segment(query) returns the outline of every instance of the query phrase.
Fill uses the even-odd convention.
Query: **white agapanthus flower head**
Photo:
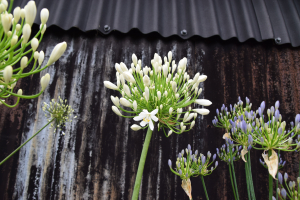
[[[207,75],[201,75],[197,72],[192,80],[186,71],[187,58],[181,59],[177,65],[174,60],[172,62],[172,52],[168,52],[168,56],[163,59],[156,53],[151,61],[152,68],[145,66],[143,67],[141,62],[134,53],[132,56],[132,61],[130,70],[123,62],[115,64],[116,71],[116,84],[109,81],[104,81],[105,87],[114,90],[119,91],[122,97],[118,97],[110,96],[113,103],[112,110],[118,115],[129,118],[134,118],[135,121],[141,121],[140,125],[132,125],[131,128],[136,131],[148,127],[153,131],[154,125],[153,121],[159,123],[158,130],[162,129],[167,137],[173,132],[178,134],[189,131],[195,124],[195,120],[198,114],[205,115],[209,114],[209,110],[204,108],[192,108],[193,103],[204,106],[211,106],[211,101],[204,99],[197,99],[203,88],[199,88],[199,84],[207,79]],[[121,112],[130,113],[132,116],[125,116]]]

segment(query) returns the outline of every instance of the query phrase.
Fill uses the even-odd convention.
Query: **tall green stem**
[[[276,191],[278,187],[278,170],[277,172],[276,179],[277,177],[276,184]],[[278,162],[279,164],[280,151],[279,149],[278,152]],[[276,192],[275,191],[276,195],[276,200],[278,200],[278,193]],[[299,169],[300,171],[300,167],[299,165]],[[279,165],[278,168],[279,170]]]
[[[273,192],[273,178],[269,173],[269,200],[272,200]],[[268,152],[268,153],[269,158],[272,154],[272,152],[270,149]]]
[[[250,151],[249,151],[247,156],[245,156],[249,158],[247,160],[248,168],[249,184],[250,185],[251,195],[253,200],[256,200],[254,189],[252,174],[251,165],[251,160]]]
[[[247,162],[245,162],[245,166],[246,180],[247,189],[248,199],[251,200],[251,195],[250,194],[251,192],[249,184],[249,179],[248,168],[248,161],[246,156],[246,160]]]
[[[203,176],[201,174],[201,178],[204,191],[205,191],[206,199],[209,200],[209,199],[206,188]]]
[[[235,173],[233,161],[232,149],[232,145],[229,146],[230,154],[230,166],[232,170],[232,177],[233,175],[234,184],[236,192],[236,198],[239,200],[238,188],[237,186]]]
[[[234,195],[235,200],[237,200],[237,197],[236,196],[234,184],[232,176],[230,163],[227,165],[229,166],[229,170],[231,182],[232,188]]]
[[[0,166],[7,160],[12,156],[18,151],[32,139],[46,127],[56,118],[54,118],[51,120],[43,127],[36,133],[25,142],[21,145],[14,151],[8,156],[3,160],[0,162]]]
[[[142,153],[140,159],[137,173],[135,182],[134,189],[132,197],[132,200],[137,200],[139,195],[139,191],[141,183],[141,181],[143,173],[145,163],[148,149],[150,142],[152,134],[152,131],[149,126],[147,132],[147,133],[144,144],[142,151]]]

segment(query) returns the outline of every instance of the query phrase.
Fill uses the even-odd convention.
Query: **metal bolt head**
[[[104,27],[104,31],[107,32],[110,30],[110,26],[106,25]]]
[[[278,37],[276,38],[275,39],[275,43],[277,44],[281,43],[281,39],[282,38]]]
[[[183,29],[182,31],[181,29],[181,35],[187,35],[187,30]]]

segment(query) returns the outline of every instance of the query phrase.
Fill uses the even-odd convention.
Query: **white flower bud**
[[[0,13],[2,13],[7,9],[5,7],[1,2],[0,7]],[[1,106],[1,101],[0,104]]]
[[[169,114],[172,115],[173,109],[171,106],[169,109]]]
[[[5,10],[6,10],[8,6],[8,4],[7,0],[2,0],[1,3],[2,5],[3,3],[4,9]]]
[[[41,23],[40,28],[40,29],[43,28],[41,31],[41,34],[44,34],[46,30],[47,27],[46,24],[42,25]]]
[[[159,101],[161,98],[161,92],[159,91],[157,91],[157,96]]]
[[[19,25],[18,23],[16,26],[16,32],[19,32],[21,27],[20,23]]]
[[[121,112],[119,110],[116,106],[112,106],[112,109],[114,113],[120,116],[122,116]]]
[[[208,78],[207,77],[206,75],[200,75],[198,79],[198,81],[199,83],[204,81]]]
[[[142,67],[142,63],[140,59],[138,61],[139,66]]]
[[[168,94],[167,90],[166,92],[165,90],[164,95],[167,96]]]
[[[13,70],[12,66],[6,66],[4,70],[3,71],[3,75],[4,81],[7,85],[9,83],[12,77],[13,71]]]
[[[123,74],[119,74],[121,75],[119,76],[122,84],[123,86],[125,84],[125,80]]]
[[[147,102],[149,99],[149,88],[147,87],[145,87],[145,98]]]
[[[131,83],[136,83],[135,79],[132,74],[128,71],[124,72],[122,73],[124,74],[122,74],[127,81]]]
[[[19,89],[17,93],[18,95],[22,95],[22,89]]]
[[[192,121],[191,126],[190,124],[190,129],[192,129],[194,127],[195,123],[195,121]]]
[[[14,22],[17,23],[18,23],[19,20],[21,16],[21,11],[20,7],[16,7],[13,12],[14,18]]]
[[[35,19],[37,10],[36,7],[36,5],[34,1],[29,1],[25,7],[24,10],[25,8],[25,19],[26,23],[30,25],[31,27]]]
[[[174,80],[172,83],[172,89],[175,94],[177,90],[177,84]]]
[[[23,20],[25,17],[25,9],[21,9],[20,15]]]
[[[165,65],[163,65],[163,73],[164,77],[167,77],[168,75],[168,67],[165,63]]]
[[[120,103],[124,106],[128,107],[132,107],[132,105],[128,100],[124,98],[120,98]]]
[[[150,85],[150,77],[149,79],[148,75],[145,75],[143,78],[144,85],[147,87],[151,86]]]
[[[181,129],[181,133],[185,131],[186,130],[186,126],[182,126]]]
[[[35,51],[34,55],[34,59],[37,60],[39,57],[39,52]]]
[[[201,93],[202,91],[202,88],[200,88],[198,92],[198,97]]]
[[[171,129],[168,133],[167,137],[169,137],[173,132]]]
[[[119,100],[119,99],[120,98],[116,97],[111,96],[111,99],[114,105],[118,107],[120,107]]]
[[[109,89],[115,90],[119,90],[119,87],[118,87],[114,84],[109,81],[104,81],[105,88],[106,87]]]
[[[31,33],[31,29],[30,25],[26,24],[25,24],[23,28],[23,39],[22,44],[26,44],[28,41]]]
[[[43,8],[40,13],[40,16],[42,24],[46,24],[47,21],[49,17],[49,10],[47,8]]]
[[[203,106],[209,106],[213,103],[212,102],[206,99],[196,99],[195,102],[196,103]]]
[[[120,66],[121,70],[124,72],[128,71],[128,69],[124,63],[122,62],[121,61]]]
[[[124,84],[123,87],[125,93],[130,97],[131,97],[131,93],[128,85]]]
[[[25,55],[23,58],[22,56],[21,63],[21,69],[23,69],[27,67],[28,63],[28,59]]]
[[[12,23],[11,24],[12,19],[11,14],[6,13],[2,13],[4,14],[1,14],[1,20],[3,28],[5,33],[8,34],[6,33],[10,30]]]
[[[134,100],[133,105],[133,110],[136,111],[137,111],[137,104],[136,100]]]
[[[201,109],[194,109],[192,110],[202,115],[206,115],[209,114],[210,111],[209,110],[204,108],[199,108]]]
[[[176,69],[177,65],[175,64],[173,65],[172,66],[172,73],[174,73]]]
[[[132,61],[135,66],[137,65],[137,56],[134,54],[132,54]]]
[[[67,47],[67,43],[66,42],[62,42],[62,43],[57,44],[54,48],[51,54],[47,64],[46,65],[48,66],[52,64],[60,58],[65,51]]]
[[[141,129],[142,128],[138,125],[134,124],[131,126],[131,128],[133,131],[137,131]]]
[[[187,122],[191,120],[194,116],[194,113],[190,113],[192,114],[189,114],[187,118],[183,120],[183,122]]]
[[[40,51],[38,61],[40,66],[41,65],[42,65],[44,58],[44,52],[42,51]]]
[[[161,103],[160,107],[161,111],[163,109],[163,105]]]
[[[136,73],[140,73],[140,71],[141,69],[139,64],[137,64],[136,67]]]
[[[41,78],[41,82],[42,90],[43,92],[48,85],[50,81],[50,76],[47,72],[47,74]]]
[[[18,41],[18,36],[16,35],[14,35],[11,40],[11,46],[14,46]]]
[[[168,59],[170,63],[172,59],[172,52],[170,50],[168,53]]]
[[[34,52],[35,50],[36,52],[37,47],[38,49],[39,42],[37,38],[33,38],[31,41],[31,46]]]

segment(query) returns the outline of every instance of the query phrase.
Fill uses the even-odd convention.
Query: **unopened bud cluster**
[[[117,115],[125,117],[134,117],[138,115],[142,112],[147,114],[155,110],[155,114],[159,121],[158,129],[163,129],[166,136],[170,136],[173,132],[179,134],[190,130],[195,124],[195,120],[198,114],[207,115],[210,110],[203,108],[196,108],[192,109],[192,104],[195,103],[204,106],[212,105],[210,101],[205,99],[197,99],[202,90],[199,86],[199,84],[207,79],[207,76],[197,73],[192,79],[186,71],[187,59],[185,58],[181,59],[177,65],[173,59],[172,61],[172,52],[168,52],[168,57],[161,58],[157,53],[151,61],[152,68],[146,66],[142,67],[142,63],[133,53],[131,67],[129,70],[123,62],[115,64],[117,81],[115,85],[109,81],[104,81],[104,84],[107,88],[119,91],[122,96],[122,98],[111,96],[111,99],[114,105],[112,109]],[[138,125],[134,125],[130,128],[134,130],[138,130],[142,128]],[[133,116],[124,116],[121,112],[133,114]],[[143,126],[148,123],[142,122],[141,121],[141,126]],[[128,110],[123,107],[125,107],[132,109]],[[144,119],[148,122],[149,119]]]
[[[195,177],[201,175],[201,176],[205,176],[209,175],[215,170],[218,165],[218,161],[215,161],[216,157],[216,153],[212,156],[210,152],[208,151],[206,156],[200,153],[198,156],[198,150],[196,150],[193,155],[193,153],[189,144],[187,148],[179,153],[178,157],[173,170],[171,160],[168,160],[168,164],[172,172],[177,175],[183,180],[188,180],[191,176]],[[186,157],[184,156],[186,153]],[[215,163],[213,166],[214,161]]]
[[[20,98],[24,98],[29,99],[38,97],[47,86],[50,80],[50,75],[45,75],[41,80],[41,85],[42,87],[41,92],[35,95],[22,95],[22,92],[13,93],[13,90],[18,80],[40,72],[45,69],[59,59],[66,49],[67,46],[65,42],[60,43],[54,48],[46,65],[42,66],[44,59],[44,51],[36,51],[43,37],[46,27],[46,23],[49,16],[49,12],[47,8],[42,9],[40,14],[41,22],[40,30],[30,41],[31,32],[31,28],[37,13],[36,5],[34,1],[29,1],[23,9],[16,7],[11,15],[10,10],[7,11],[8,5],[7,0],[2,0],[0,4],[0,13],[1,17],[0,30],[1,37],[0,62],[0,105],[3,104],[9,107],[13,107],[17,105]],[[9,105],[5,103],[5,99],[12,95],[18,97],[18,102],[14,105]],[[25,70],[32,61],[34,61],[31,69]],[[21,67],[14,67],[19,62]]]
[[[297,182],[295,181],[291,181],[287,182],[288,176],[288,174],[286,173],[284,174],[284,178],[280,172],[278,172],[278,181],[280,185],[280,189],[279,186],[276,191],[278,195],[279,198],[280,196],[280,199],[285,199],[300,200],[300,195],[299,191],[300,185],[300,177],[297,178]],[[277,199],[274,197],[273,195],[273,199]],[[284,184],[283,182],[284,180]]]
[[[228,164],[232,163],[231,162],[231,161],[235,161],[239,160],[241,156],[240,153],[242,146],[234,146],[233,141],[229,139],[226,138],[226,143],[222,145],[222,146],[219,150],[219,148],[216,149],[218,157],[223,161],[224,161]]]
[[[43,111],[45,112],[45,116],[49,119],[47,120],[50,121],[53,119],[55,119],[51,125],[51,127],[55,127],[55,132],[57,127],[60,131],[63,125],[64,127],[66,122],[70,122],[72,121],[72,117],[74,110],[70,107],[72,106],[67,105],[67,100],[62,100],[59,96],[59,99],[57,103],[54,99],[48,104],[44,102]],[[73,117],[76,118],[77,116]]]

